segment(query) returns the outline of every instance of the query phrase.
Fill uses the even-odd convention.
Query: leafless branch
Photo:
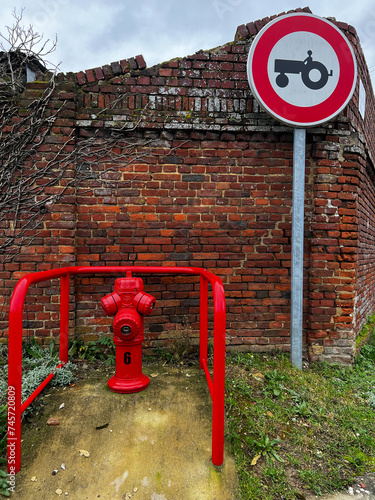
[[[64,107],[64,102],[57,112],[50,105],[56,86],[54,72],[49,72],[44,91],[25,108],[20,108],[17,98],[25,87],[25,65],[37,62],[42,65],[43,57],[56,48],[56,40],[50,48],[31,27],[24,29],[21,25],[22,13],[18,16],[14,11],[15,25],[7,28],[6,35],[0,34],[0,46],[4,51],[2,59],[0,54],[0,262],[12,260],[21,249],[35,241],[44,225],[46,215],[52,211],[55,204],[61,202],[66,192],[104,186],[116,190],[123,172],[131,169],[134,163],[147,162],[154,139],[142,138],[141,134],[134,133],[143,119],[146,108],[134,123],[125,120],[121,127],[109,128],[87,128],[80,136],[81,130],[72,128],[71,132],[53,153],[43,154],[41,147],[52,133],[52,128]],[[111,107],[98,111],[97,116],[110,117],[116,109],[123,108],[124,94],[113,101]],[[137,178],[134,172],[126,182],[131,182]]]

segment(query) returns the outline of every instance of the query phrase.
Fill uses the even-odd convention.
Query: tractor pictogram
[[[305,86],[313,90],[319,90],[325,86],[329,77],[333,75],[333,71],[328,72],[328,70],[324,64],[318,61],[314,61],[312,57],[312,50],[307,50],[308,57],[302,61],[295,60],[275,59],[274,71],[279,74],[276,78],[276,84],[282,88],[286,87],[289,83],[289,77],[285,74],[297,74],[301,73],[302,80]],[[309,76],[312,70],[317,70],[320,74],[320,78],[316,81]]]

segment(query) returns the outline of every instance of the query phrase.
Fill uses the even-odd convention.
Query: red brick
[[[138,69],[142,70],[146,68],[146,63],[143,57],[143,55],[138,55],[136,56],[136,60],[138,67]]]
[[[235,36],[235,40],[246,38],[249,36],[249,32],[246,26],[245,25],[241,25],[237,27],[237,30]]]
[[[94,75],[94,70],[90,69],[91,70],[86,70],[86,75],[87,81],[88,83],[92,83],[96,81],[95,74]]]
[[[76,73],[77,80],[79,84],[79,85],[83,85],[87,83],[86,75],[83,71]]]

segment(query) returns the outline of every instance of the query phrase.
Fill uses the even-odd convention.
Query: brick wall
[[[41,233],[12,262],[4,264],[0,276],[5,312],[10,290],[23,272],[70,265],[180,265],[205,267],[223,278],[228,306],[228,348],[260,350],[290,349],[290,281],[293,130],[265,115],[251,96],[246,73],[247,53],[253,37],[269,18],[238,27],[233,43],[148,68],[142,56],[73,74],[59,76],[51,107],[63,110],[40,150],[40,162],[49,154],[76,154],[68,156],[71,163],[55,190],[62,195],[45,216]],[[358,111],[358,89],[350,105],[340,116],[323,126],[308,130],[306,152],[304,315],[304,346],[309,358],[350,363],[354,350],[355,338],[365,319],[374,309],[373,279],[374,197],[373,132],[374,100],[367,68],[354,28],[337,22],[350,39],[356,52],[367,100],[365,120]],[[199,283],[196,278],[163,276],[145,278],[145,289],[157,297],[156,308],[146,322],[146,347],[163,346],[185,334],[197,341]],[[112,290],[114,277],[76,277],[71,287],[71,333],[89,339],[108,333],[112,320],[101,311],[100,298]],[[48,338],[56,335],[57,288],[40,287],[28,299],[26,332]],[[1,320],[2,336],[7,337],[6,313]],[[33,92],[41,83],[28,84],[28,92]]]

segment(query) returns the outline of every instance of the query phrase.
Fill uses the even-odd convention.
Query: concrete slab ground
[[[99,372],[92,374],[74,387],[45,390],[41,399],[46,405],[43,412],[30,423],[23,424],[22,467],[16,478],[16,492],[11,496],[25,500],[51,500],[59,498],[85,499],[180,500],[237,500],[238,482],[233,458],[226,447],[224,464],[220,469],[211,464],[211,420],[212,404],[204,375],[198,368],[184,368],[152,366],[144,368],[144,373],[150,377],[150,386],[143,392],[132,394],[119,394],[109,391],[106,382],[112,374]],[[59,426],[46,425],[50,416],[59,420]]]

